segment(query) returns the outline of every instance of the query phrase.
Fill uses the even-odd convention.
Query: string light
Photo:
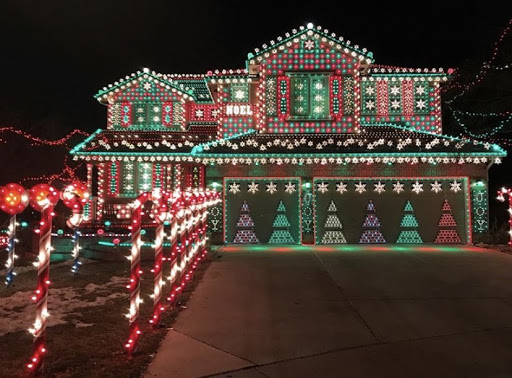
[[[31,141],[31,146],[42,145],[57,146],[61,145],[65,145],[69,140],[71,138],[76,135],[87,136],[91,135],[90,134],[79,129],[75,129],[62,138],[55,140],[48,140],[37,137],[22,130],[11,127],[0,127],[0,133],[10,133],[18,135],[23,137]]]
[[[503,187],[502,189],[498,190],[498,195],[497,199],[501,202],[505,202],[505,196],[508,196],[509,208],[508,207],[509,219],[509,236],[510,234],[509,246],[512,246],[512,189],[507,188]]]

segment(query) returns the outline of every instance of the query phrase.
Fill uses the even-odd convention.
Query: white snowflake
[[[152,86],[151,87],[151,83],[147,82],[146,81],[143,85],[144,90],[148,91],[150,90]]]
[[[324,193],[328,191],[328,183],[320,182],[322,183],[318,184],[317,190],[322,193]]]
[[[426,104],[425,101],[420,99],[416,101],[416,107],[420,109],[422,109],[426,108]]]
[[[245,98],[245,94],[243,90],[237,90],[235,93],[235,98],[238,99],[243,99]]]
[[[204,110],[202,109],[197,109],[195,112],[195,116],[198,118],[203,118],[204,114]]]
[[[318,89],[318,90],[323,89],[323,84],[321,82],[317,82],[315,85],[315,88]]]
[[[421,95],[425,93],[425,87],[423,86],[418,86],[416,89],[416,94]]]
[[[237,194],[235,193],[240,192],[240,184],[236,183],[234,183],[230,184],[230,186],[229,192],[230,192],[234,194]]]
[[[431,183],[431,191],[435,191],[433,192],[437,193],[443,190],[442,187],[442,183],[439,183],[437,180],[433,183]]]
[[[412,191],[418,194],[423,191],[423,184],[416,181],[412,186]]]
[[[368,86],[366,89],[366,94],[369,95],[373,95],[375,91],[375,88],[371,86]]]
[[[336,191],[342,194],[347,191],[348,191],[347,186],[347,184],[341,182],[337,184],[336,185]]]
[[[355,184],[355,191],[361,194],[366,191],[366,184],[361,182]]]
[[[398,86],[394,86],[390,88],[392,89],[390,90],[392,95],[399,95],[400,93],[400,88]]]
[[[370,100],[368,100],[365,105],[366,105],[366,108],[370,110],[375,108],[375,106],[374,101]]]
[[[400,108],[400,101],[398,100],[392,100],[391,103],[391,108],[396,109]]]
[[[258,190],[259,192],[259,187],[258,189],[259,184],[252,181],[248,186],[248,192],[252,192],[250,193],[255,194]]]
[[[454,182],[449,184],[451,186],[450,190],[456,193],[459,191],[462,191],[461,184],[461,182],[457,182],[455,179]]]
[[[277,185],[271,181],[270,183],[265,186],[267,187],[266,191],[270,193],[271,194],[272,194],[277,191]]]
[[[285,192],[291,194],[296,191],[295,184],[291,182],[287,182],[289,183],[285,184]]]
[[[394,191],[399,194],[400,192],[404,191],[404,184],[397,181],[397,182],[393,184],[393,191]]]
[[[304,43],[304,47],[309,50],[313,49],[315,46],[315,44],[313,40],[308,40]]]
[[[385,184],[379,181],[378,183],[374,184],[374,191],[375,191],[379,194],[380,194],[385,191]]]
[[[212,113],[212,118],[214,118],[214,119],[218,117],[219,111],[218,109],[214,109],[213,111],[212,109],[211,115]]]

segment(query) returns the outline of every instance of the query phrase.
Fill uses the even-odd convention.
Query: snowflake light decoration
[[[317,190],[322,193],[324,193],[328,191],[328,183],[320,182],[322,183],[318,184]]]
[[[404,184],[398,181],[395,183],[393,183],[393,191],[399,194],[405,190],[404,188]]]
[[[418,194],[423,191],[423,184],[416,181],[412,186],[412,191]]]
[[[240,184],[236,183],[233,183],[228,186],[230,187],[229,192],[230,192],[234,194],[238,193],[239,191],[240,193]]]
[[[355,191],[361,194],[366,191],[366,184],[361,182],[355,184]]]
[[[271,194],[274,194],[272,193],[277,192],[277,185],[271,181],[270,183],[265,186],[268,188],[265,190]]]
[[[337,184],[336,185],[336,191],[340,193],[341,194],[348,191],[347,186],[347,184],[341,182]]]
[[[437,193],[443,190],[442,187],[442,183],[439,183],[437,180],[433,183],[431,183],[431,191],[435,191],[433,192]]]
[[[286,184],[285,185],[285,192],[291,194],[296,191],[295,184],[290,181]]]
[[[385,191],[385,184],[379,181],[378,183],[374,184],[374,191],[380,194]]]
[[[457,182],[455,179],[453,183],[450,183],[450,190],[456,193],[459,191],[462,191],[461,184],[461,182]]]
[[[258,189],[259,184],[252,181],[248,186],[248,192],[255,194],[258,190],[259,192],[259,187]]]

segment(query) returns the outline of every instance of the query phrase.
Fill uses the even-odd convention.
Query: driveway
[[[175,376],[180,377],[214,376],[229,377],[512,377],[512,255],[473,247],[443,246],[318,246],[275,247],[267,246],[225,246],[209,268],[185,310],[179,316],[148,371],[147,377]]]

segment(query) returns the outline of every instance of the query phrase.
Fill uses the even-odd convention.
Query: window
[[[161,117],[162,113],[161,104],[155,103],[134,103],[132,113],[132,124],[135,125],[142,126],[161,125],[162,122]]]
[[[330,119],[330,113],[329,80],[329,76],[325,74],[306,74],[300,75],[290,74],[290,119]]]

